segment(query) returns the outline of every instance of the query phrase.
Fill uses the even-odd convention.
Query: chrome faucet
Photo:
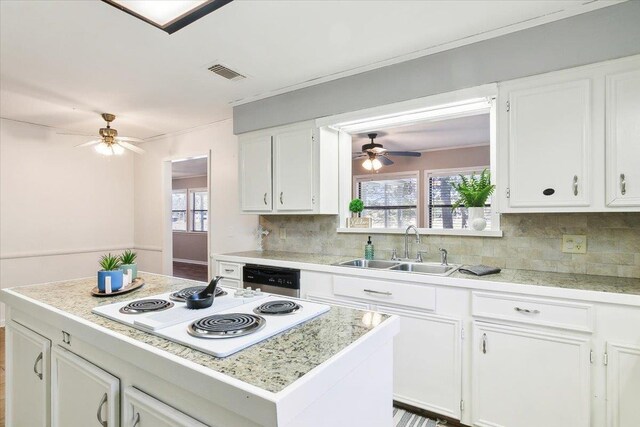
[[[406,228],[405,233],[405,243],[404,258],[408,260],[409,258],[409,246],[408,242],[409,230],[413,228],[414,231],[416,236],[416,243],[420,243],[420,236],[418,230],[414,225],[411,225]],[[421,254],[418,250],[417,260],[422,263]]]
[[[441,256],[441,264],[445,266],[448,266],[448,252],[446,249],[440,248],[439,249]]]

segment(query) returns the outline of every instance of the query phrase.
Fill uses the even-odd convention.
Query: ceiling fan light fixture
[[[379,159],[376,158],[371,161],[373,169],[373,170],[377,171],[378,170],[382,167],[382,164]]]
[[[105,156],[120,155],[124,154],[124,148],[118,144],[114,143],[109,145],[103,142],[95,146],[95,151],[100,154]]]
[[[373,165],[371,160],[370,159],[366,159],[362,164],[362,167],[367,170],[371,170],[373,169]]]

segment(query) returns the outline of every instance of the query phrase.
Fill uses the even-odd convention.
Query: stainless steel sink
[[[411,263],[399,261],[356,259],[335,264],[335,265],[358,268],[365,269],[373,269],[390,271],[414,273],[423,274],[443,276],[447,276],[451,274],[459,268],[459,265],[445,265],[434,263]]]
[[[399,263],[394,261],[374,260],[358,259],[353,260],[339,263],[337,265],[344,266],[361,268],[382,269],[388,269],[395,266],[399,265]]]
[[[401,263],[401,264],[391,267],[390,270],[417,273],[435,275],[445,276],[449,275],[458,269],[459,266],[455,265],[449,265],[418,263]]]

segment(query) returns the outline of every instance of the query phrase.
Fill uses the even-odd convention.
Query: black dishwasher
[[[257,265],[253,264],[246,264],[243,269],[243,284],[244,288],[250,287],[254,289],[259,288],[264,292],[280,295],[294,297],[299,297],[300,293],[300,270],[287,268]]]

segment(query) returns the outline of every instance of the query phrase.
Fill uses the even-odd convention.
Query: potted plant
[[[460,197],[452,206],[452,211],[462,206],[467,207],[469,214],[469,222],[474,230],[481,231],[486,227],[486,220],[484,217],[484,208],[487,200],[491,195],[495,189],[495,185],[492,185],[490,181],[490,174],[485,168],[478,178],[474,173],[468,178],[460,174],[461,182],[459,183],[451,182],[451,186],[456,190]]]
[[[348,219],[347,226],[354,228],[367,228],[371,226],[371,218],[366,217],[362,218],[358,216],[364,209],[364,203],[361,199],[357,198],[352,200],[349,204],[349,210],[352,214],[352,217]]]
[[[105,292],[105,285],[108,276],[110,279],[111,291],[119,290],[123,284],[123,272],[120,268],[120,258],[109,253],[101,257],[99,263],[103,270],[98,271],[98,290],[101,292]]]
[[[124,273],[130,273],[130,280],[133,281],[137,276],[137,265],[136,263],[137,253],[127,248],[119,257],[121,271],[122,269]]]

